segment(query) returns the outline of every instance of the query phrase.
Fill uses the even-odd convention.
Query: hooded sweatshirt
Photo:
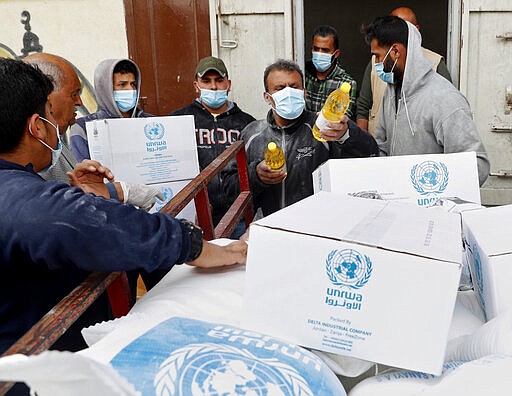
[[[122,114],[117,105],[114,99],[113,86],[113,71],[116,65],[122,61],[127,61],[133,64],[137,72],[136,78],[137,80],[137,103],[140,95],[141,76],[139,68],[134,62],[129,59],[108,59],[103,61],[96,67],[94,75],[94,82],[96,98],[99,107],[98,112],[79,118],[75,124],[71,126],[70,135],[72,151],[79,163],[85,159],[90,159],[90,155],[88,147],[85,123],[92,120],[96,120],[116,118],[122,118]],[[131,117],[135,118],[148,117],[152,116],[137,107],[134,107]]]
[[[375,137],[382,155],[404,155],[465,152],[476,151],[480,186],[484,183],[489,173],[490,164],[483,144],[474,124],[468,101],[449,81],[432,70],[432,65],[423,55],[421,47],[421,35],[414,25],[408,23],[408,42],[406,63],[401,87],[397,90],[395,84],[387,84],[382,105],[382,111]]]

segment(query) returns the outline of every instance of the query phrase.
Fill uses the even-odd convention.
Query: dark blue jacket
[[[172,217],[162,214],[149,214],[132,206],[89,194],[84,194],[81,189],[56,182],[46,181],[34,172],[31,165],[25,167],[0,159],[0,271],[2,283],[0,290],[0,354],[4,351],[75,287],[92,271],[117,271],[143,268],[148,271],[172,267],[174,263],[182,263],[188,256],[190,248],[190,238],[184,225]]]

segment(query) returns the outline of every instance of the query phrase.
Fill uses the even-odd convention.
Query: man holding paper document
[[[247,247],[244,242],[238,241],[224,247],[212,245],[202,239],[202,231],[191,223],[178,220],[162,213],[149,214],[132,206],[86,193],[79,188],[52,181],[46,181],[36,173],[55,162],[59,139],[58,126],[49,109],[48,97],[53,90],[53,82],[36,68],[23,62],[9,59],[0,59],[0,182],[0,241],[0,272],[5,285],[0,290],[0,354],[21,336],[49,310],[93,271],[113,271],[170,269],[173,265],[185,262],[194,266],[208,268],[245,262]],[[84,347],[79,331],[79,327],[70,336],[69,350]],[[100,180],[108,175],[108,170],[98,167],[96,173]],[[79,183],[81,179],[75,171],[72,179]]]
[[[25,62],[36,66],[54,82],[54,90],[49,96],[50,111],[59,128],[62,150],[55,165],[39,173],[45,180],[54,180],[69,184],[67,173],[72,171],[77,161],[71,150],[68,140],[64,137],[69,127],[76,123],[76,107],[83,105],[81,98],[81,83],[71,64],[61,57],[47,53],[34,53],[25,58]],[[156,197],[163,198],[157,189],[143,185],[129,184],[117,181],[106,185],[112,198],[148,210],[156,203]]]

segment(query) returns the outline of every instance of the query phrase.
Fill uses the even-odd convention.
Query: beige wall
[[[128,57],[128,51],[124,13],[123,0],[46,0],[0,0],[0,44],[9,47],[16,55],[20,56],[23,45],[23,38],[25,31],[25,26],[20,22],[22,18],[21,13],[25,10],[29,11],[31,16],[30,24],[32,32],[38,36],[44,52],[49,52],[62,56],[70,61],[82,72],[89,82],[93,83],[93,74],[96,66],[102,59]]]

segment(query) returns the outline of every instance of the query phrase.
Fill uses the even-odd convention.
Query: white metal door
[[[263,99],[263,75],[265,67],[279,58],[294,59],[292,16],[293,11],[292,0],[260,0],[256,1],[238,0],[210,0],[210,25],[212,44],[212,55],[220,57],[225,62],[232,83],[231,98],[245,111],[251,114],[258,119],[264,118],[269,108]]]
[[[483,204],[490,205],[512,204],[512,39],[512,0],[463,0],[461,40],[460,90],[468,98],[478,130],[487,149],[491,164],[491,175],[481,190]]]

